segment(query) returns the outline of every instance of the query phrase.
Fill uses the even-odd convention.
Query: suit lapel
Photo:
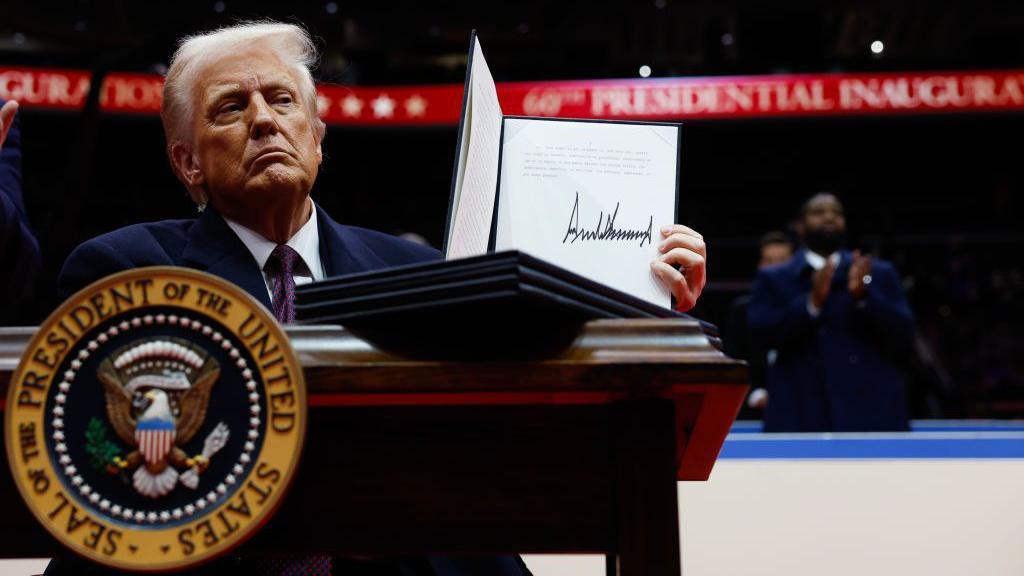
[[[802,249],[798,250],[786,265],[798,290],[802,292],[806,292],[810,290],[814,273],[814,269],[808,262],[806,256],[806,249]]]
[[[215,210],[208,207],[199,217],[189,233],[188,242],[182,254],[183,264],[216,275],[237,285],[256,298],[269,310],[273,310],[262,272],[249,250]]]
[[[340,225],[331,219],[318,205],[314,204],[318,218],[319,246],[321,258],[324,268],[325,277],[331,277],[345,275],[381,267],[381,264],[374,264],[374,258],[372,252],[350,234]]]
[[[234,283],[255,297],[271,311],[272,307],[263,275],[248,249],[215,210],[208,207],[199,217],[189,233],[188,242],[182,255],[183,265],[206,271]],[[321,259],[326,277],[338,276],[378,268],[382,266],[371,251],[327,215],[319,206],[314,204],[318,221]]]

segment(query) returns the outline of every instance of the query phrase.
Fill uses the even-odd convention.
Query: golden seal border
[[[187,268],[156,266],[119,272],[96,281],[71,296],[47,318],[30,341],[10,381],[5,412],[5,443],[9,465],[20,494],[35,517],[64,547],[83,557],[112,568],[151,572],[165,572],[196,567],[228,553],[257,533],[273,516],[282,503],[296,476],[304,445],[308,419],[306,389],[302,369],[283,329],[259,301],[240,288],[212,274]],[[64,502],[55,510],[49,509],[63,493],[62,471],[56,463],[53,445],[45,438],[35,446],[39,457],[31,467],[23,460],[24,450],[20,425],[34,424],[37,436],[44,435],[49,414],[45,405],[55,393],[60,376],[56,370],[68,359],[64,355],[54,360],[53,370],[41,379],[29,369],[45,358],[45,341],[75,309],[92,304],[99,311],[96,299],[115,288],[129,286],[134,282],[163,287],[165,293],[169,283],[177,283],[180,292],[198,293],[184,287],[197,286],[225,299],[234,307],[230,317],[235,319],[247,313],[266,330],[265,341],[280,345],[281,365],[287,367],[296,425],[287,437],[271,441],[271,392],[266,369],[256,362],[267,410],[263,423],[265,437],[237,492],[192,520],[164,529],[141,523],[134,526],[108,512],[101,518],[91,510],[92,504],[69,490]],[[207,543],[213,535],[210,519],[223,519],[234,498],[258,473],[263,478],[275,478],[259,508],[243,523],[239,520],[231,532],[203,549],[196,540],[203,538]],[[226,327],[240,343],[247,344],[236,325],[221,319],[199,305],[187,305],[185,293],[178,303],[164,293],[131,308],[141,313],[148,308],[161,307],[179,308],[191,314],[213,319]],[[72,531],[72,536],[48,516],[70,505],[72,522],[76,503],[92,525]],[[32,390],[40,390],[41,405],[31,414],[18,401],[30,374],[37,376]],[[75,350],[107,319],[129,314],[119,308],[67,342],[64,352]],[[204,524],[205,533],[193,529],[192,550],[186,555],[183,543],[168,560],[168,546],[180,544],[172,536]],[[106,525],[122,530],[116,554],[104,555],[99,551],[109,543],[113,530],[99,530]],[[125,552],[127,535],[141,540],[130,558]],[[30,476],[29,472],[41,470],[49,486],[42,494],[37,493],[41,476]],[[260,467],[272,458],[278,468]]]

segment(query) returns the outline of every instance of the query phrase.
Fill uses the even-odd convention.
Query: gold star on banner
[[[342,101],[342,109],[345,116],[358,117],[361,113],[363,105],[363,101],[353,94],[348,94]]]
[[[372,106],[375,118],[391,118],[393,115],[396,101],[386,95],[388,94],[382,94],[371,101],[371,108]]]
[[[405,100],[404,104],[408,117],[419,117],[424,116],[427,105],[427,101],[416,93],[413,96]]]

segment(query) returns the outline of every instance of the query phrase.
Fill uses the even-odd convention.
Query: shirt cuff
[[[768,398],[768,393],[766,389],[762,388],[755,388],[749,395],[747,401],[748,406],[753,409],[762,409],[767,402]]]

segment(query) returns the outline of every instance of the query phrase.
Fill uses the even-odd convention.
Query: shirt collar
[[[804,251],[807,264],[816,271],[823,269],[826,263],[826,258],[808,249]],[[839,264],[840,254],[838,251],[832,253],[827,260],[831,260],[834,266]]]
[[[314,281],[318,281],[324,278],[323,268],[319,252],[319,238],[317,213],[314,206],[308,221],[285,243],[298,253]],[[266,263],[277,244],[267,239],[255,231],[226,217],[223,219],[240,239],[253,256],[261,271],[265,268]]]

